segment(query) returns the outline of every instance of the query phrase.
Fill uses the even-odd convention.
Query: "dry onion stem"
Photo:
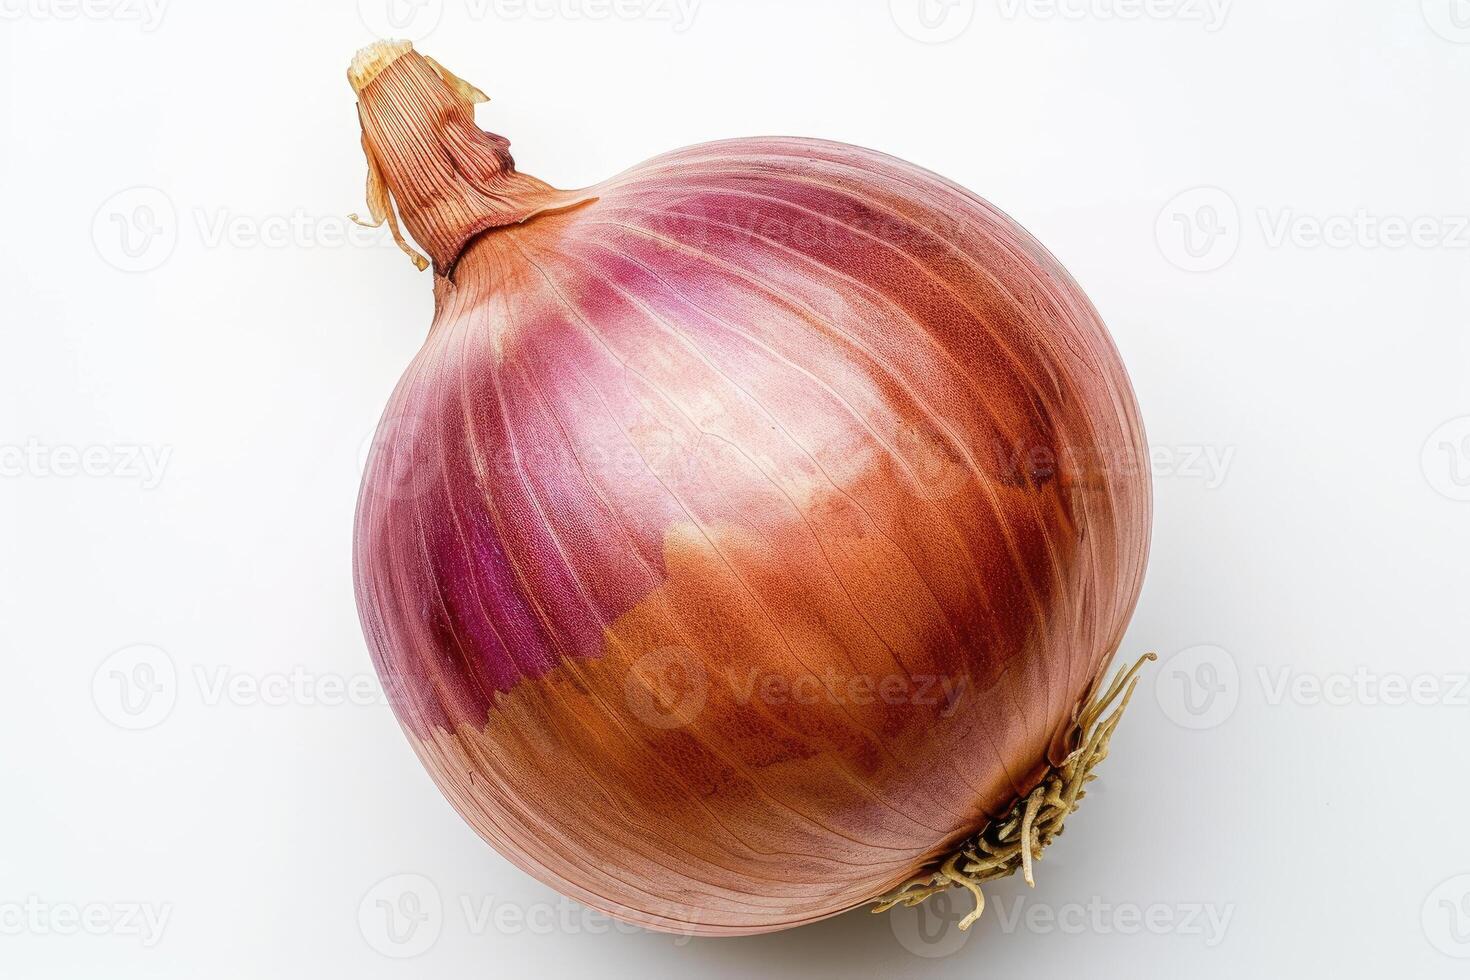
[[[1065,818],[1076,809],[1085,795],[1084,785],[1095,778],[1092,770],[1107,756],[1110,739],[1137,686],[1137,675],[1144,663],[1157,659],[1153,652],[1141,657],[1131,668],[1120,668],[1110,688],[1094,697],[1079,716],[1074,731],[1078,747],[1057,767],[1052,769],[1026,798],[1019,800],[1005,819],[988,824],[980,833],[941,862],[936,870],[918,875],[877,900],[873,913],[886,912],[900,903],[910,908],[954,886],[963,887],[974,895],[976,907],[958,923],[960,930],[966,929],[983,914],[985,899],[980,885],[1022,871],[1027,884],[1034,887],[1033,861],[1040,858],[1042,850],[1063,832]],[[1110,716],[1102,717],[1115,700],[1119,702]]]

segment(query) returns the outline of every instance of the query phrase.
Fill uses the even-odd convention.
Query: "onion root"
[[[970,891],[975,899],[975,908],[959,922],[959,928],[966,931],[983,913],[985,902],[981,884],[1010,876],[1020,869],[1027,884],[1034,887],[1033,861],[1039,860],[1045,847],[1062,834],[1065,820],[1085,796],[1085,784],[1096,778],[1093,770],[1107,755],[1111,738],[1136,688],[1141,667],[1157,657],[1149,652],[1130,667],[1121,668],[1107,690],[1096,695],[1079,714],[1073,733],[1078,747],[1058,766],[1050,769],[1032,793],[1017,801],[1007,816],[990,824],[954,852],[941,860],[935,870],[922,873],[875,900],[874,914],[885,912],[900,904],[910,908],[954,886]]]

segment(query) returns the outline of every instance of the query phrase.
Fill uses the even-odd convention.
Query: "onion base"
[[[1130,667],[1120,669],[1109,689],[1094,696],[1079,715],[1073,732],[1078,747],[1058,766],[1050,769],[1032,792],[1018,801],[1004,819],[993,821],[939,864],[936,870],[922,873],[875,900],[874,914],[885,912],[900,904],[910,908],[952,887],[962,887],[974,894],[975,908],[959,922],[959,929],[966,930],[982,915],[986,901],[980,885],[1021,872],[1028,885],[1034,887],[1033,862],[1040,859],[1043,849],[1063,833],[1065,818],[1077,809],[1085,794],[1084,785],[1096,778],[1092,770],[1107,756],[1110,739],[1137,686],[1137,675],[1144,663],[1157,659],[1155,653],[1146,654]],[[1103,717],[1116,700],[1116,709]]]

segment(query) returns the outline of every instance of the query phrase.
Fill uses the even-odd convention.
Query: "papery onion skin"
[[[359,92],[368,146],[410,229],[434,259],[436,311],[429,337],[388,404],[360,498],[354,549],[358,603],[373,655],[416,752],[455,807],[501,854],[558,891],[621,919],[668,931],[731,935],[778,930],[852,909],[893,887],[1006,811],[1068,753],[1075,712],[1118,647],[1138,595],[1147,557],[1151,504],[1146,447],[1129,379],[1098,315],[1074,281],[1029,234],[979,197],[922,169],[870,150],[806,139],[745,139],[693,147],[655,158],[605,183],[470,229],[428,227],[413,204],[413,155],[445,147],[442,118],[460,119],[448,87],[441,107],[422,59],[410,51],[383,67]],[[427,112],[427,142],[405,138],[417,111]],[[503,147],[501,180],[518,181]]]

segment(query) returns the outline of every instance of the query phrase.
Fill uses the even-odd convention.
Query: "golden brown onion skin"
[[[1093,306],[1051,255],[1008,217],[966,190],[891,156],[802,138],[711,143],[659,157],[585,193],[596,201],[474,236],[450,267],[439,254],[433,330],[390,401],[360,497],[355,543],[357,599],[374,658],[417,753],[456,808],[501,854],[558,891],[619,918],[659,929],[722,935],[780,930],[856,907],[889,889],[1014,805],[1066,752],[1074,713],[1117,648],[1141,587],[1152,515],[1147,455],[1137,407],[1123,366]]]

